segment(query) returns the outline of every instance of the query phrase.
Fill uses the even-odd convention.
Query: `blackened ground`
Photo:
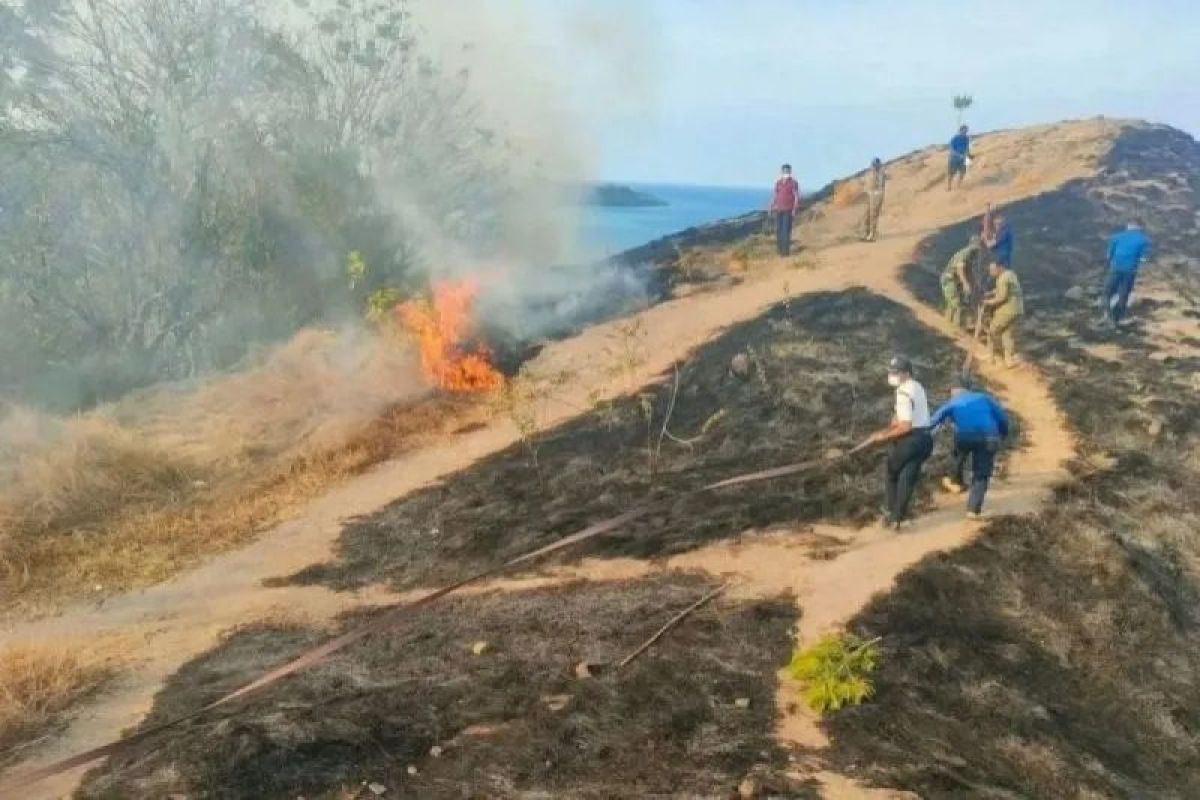
[[[890,419],[892,394],[885,381],[884,366],[892,348],[912,354],[924,368],[931,398],[942,397],[960,356],[947,341],[919,324],[903,306],[863,290],[813,295],[775,307],[757,319],[737,326],[696,352],[680,369],[679,389],[668,429],[681,440],[699,437],[690,447],[659,438],[674,383],[643,388],[641,397],[625,398],[541,435],[535,442],[537,466],[531,448],[517,445],[482,461],[441,484],[396,501],[382,511],[349,524],[338,543],[338,560],[303,571],[294,580],[346,588],[384,582],[400,588],[452,580],[552,541],[599,518],[615,515],[648,498],[676,499],[662,512],[632,524],[622,533],[573,552],[572,557],[591,555],[656,556],[679,552],[751,529],[816,520],[862,524],[874,518],[882,495],[879,453],[799,476],[678,499],[689,490],[724,477],[822,456],[831,448],[846,449]],[[730,362],[738,353],[747,353],[752,370],[745,380],[731,374]],[[651,478],[648,450],[659,452]]]
[[[581,660],[615,664],[675,613],[713,588],[704,578],[671,572],[651,579],[608,584],[578,584],[553,590],[459,598],[418,614],[402,630],[373,637],[319,666],[263,692],[226,715],[203,719],[162,735],[91,772],[79,796],[86,798],[168,797],[176,794],[192,798],[336,798],[373,796],[362,782],[381,783],[390,798],[505,798],[728,797],[744,776],[755,773],[776,797],[810,797],[810,791],[781,777],[787,758],[774,742],[774,671],[787,660],[796,608],[791,600],[748,602],[718,601],[697,611],[628,668],[579,681],[572,668]],[[222,646],[185,666],[160,692],[146,726],[200,706],[330,634],[300,626],[258,626],[233,633]],[[479,640],[491,643],[489,652],[474,656],[471,645]],[[343,622],[354,626],[370,614],[355,614]],[[547,697],[566,702],[561,711],[550,708]]]
[[[1020,338],[1026,356],[1044,370],[1080,439],[1081,459],[1051,505],[1037,517],[996,520],[972,546],[923,562],[853,622],[861,633],[884,637],[886,648],[874,702],[830,717],[835,759],[844,768],[876,783],[914,790],[924,797],[1069,797],[1200,798],[1200,401],[1191,382],[1200,364],[1190,357],[1163,357],[1147,334],[1147,321],[1164,309],[1141,301],[1131,330],[1114,335],[1095,323],[1106,236],[1134,215],[1144,217],[1158,252],[1149,269],[1163,272],[1192,310],[1200,289],[1200,237],[1195,216],[1200,185],[1200,146],[1181,132],[1138,126],[1120,137],[1099,176],[1006,208],[1017,234],[1016,267],[1025,288],[1030,312]],[[933,302],[936,271],[975,228],[972,222],[932,236],[909,275],[912,286]],[[1098,343],[1119,346],[1119,365],[1088,353]]]

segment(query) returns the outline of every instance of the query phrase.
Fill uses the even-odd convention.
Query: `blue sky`
[[[589,170],[602,179],[746,185],[771,181],[781,161],[791,161],[808,189],[861,167],[874,155],[890,157],[950,136],[956,120],[950,99],[956,92],[973,94],[976,104],[967,117],[975,131],[1095,115],[1144,117],[1200,133],[1200,4],[1194,0],[1012,0],[990,3],[917,0],[524,0],[522,10],[539,21],[526,29],[525,57],[538,62],[537,71],[587,147]]]

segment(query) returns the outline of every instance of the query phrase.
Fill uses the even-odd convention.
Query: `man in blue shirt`
[[[943,479],[943,485],[949,490],[960,494],[964,491],[963,480],[967,459],[971,459],[971,479],[967,505],[969,518],[976,519],[981,517],[984,498],[993,472],[995,456],[1003,439],[1008,436],[1009,426],[1007,416],[999,404],[988,394],[971,390],[966,379],[958,379],[951,391],[951,399],[934,413],[929,422],[935,434],[948,419],[955,427],[955,475]]]
[[[947,189],[952,190],[954,178],[957,174],[960,187],[965,176],[970,155],[970,140],[967,126],[963,125],[959,129],[957,134],[950,140],[949,147],[948,172],[947,177]]]
[[[1010,269],[1012,264],[1014,241],[1012,229],[1005,217],[1001,214],[995,213],[992,218],[992,227],[989,237],[986,242],[992,254],[994,262]]]
[[[1102,297],[1102,308],[1105,320],[1115,327],[1119,325],[1127,310],[1129,299],[1135,283],[1139,267],[1150,246],[1150,240],[1143,231],[1139,222],[1135,221],[1128,224],[1125,230],[1110,237],[1107,256],[1109,269]]]

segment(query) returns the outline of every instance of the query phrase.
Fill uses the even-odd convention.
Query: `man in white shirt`
[[[930,416],[925,389],[914,378],[912,364],[906,356],[896,355],[890,361],[888,367],[888,382],[895,390],[895,407],[893,417],[889,426],[872,434],[868,441],[880,443],[887,442],[889,446],[885,466],[885,505],[883,509],[885,526],[896,528],[906,519],[910,502],[920,476],[923,464],[932,453],[933,445],[929,430]]]

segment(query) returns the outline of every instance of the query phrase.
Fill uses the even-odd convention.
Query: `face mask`
[[[899,375],[889,374],[887,379],[889,386],[894,387],[898,387],[901,385],[902,381]]]

